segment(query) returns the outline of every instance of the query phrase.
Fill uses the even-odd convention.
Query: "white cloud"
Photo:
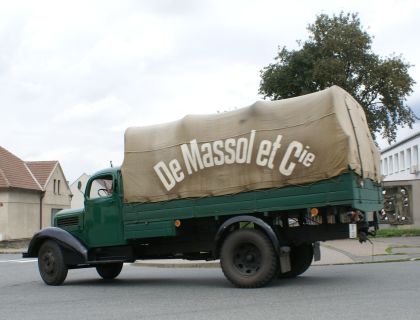
[[[191,113],[212,113],[248,105],[258,99],[259,70],[273,61],[279,45],[297,49],[296,40],[307,39],[307,26],[320,13],[359,12],[363,24],[374,37],[374,48],[381,56],[399,52],[411,63],[419,65],[417,34],[420,24],[417,18],[420,13],[418,1],[411,0],[399,1],[313,1],[285,2],[272,0],[214,1],[174,1],[170,0],[142,1],[46,1],[0,1],[0,88],[1,145],[27,160],[36,159],[59,159],[68,178],[72,180],[84,172],[91,173],[112,161],[120,165],[123,155],[123,134],[126,127],[172,121]],[[419,109],[420,70],[418,66],[410,69],[416,82],[415,92],[408,102]]]
[[[92,102],[91,103],[85,102],[80,103],[74,106],[70,107],[55,115],[52,119],[53,122],[74,124],[81,120],[88,120],[93,122],[99,120],[103,120],[104,117],[107,117],[109,123],[102,123],[106,125],[112,124],[116,120],[123,118],[131,111],[131,107],[122,101],[113,96],[108,96],[101,100]]]

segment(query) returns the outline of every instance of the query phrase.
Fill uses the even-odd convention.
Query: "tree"
[[[333,85],[338,85],[351,94],[364,108],[369,126],[372,134],[379,133],[390,142],[395,141],[397,126],[403,126],[407,125],[411,128],[416,118],[413,112],[406,103],[406,99],[411,92],[415,82],[410,76],[408,72],[411,65],[403,60],[402,56],[393,55],[383,59],[371,51],[372,37],[362,29],[358,14],[341,14],[330,16],[323,14],[316,17],[315,23],[308,26],[309,39],[304,42],[298,41],[300,50],[288,50],[284,47],[280,48],[274,63],[270,64],[261,71],[261,79],[259,93],[270,99],[283,99],[321,90]]]

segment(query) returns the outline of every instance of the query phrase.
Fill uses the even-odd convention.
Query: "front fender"
[[[84,260],[84,261],[88,261],[87,248],[76,238],[71,234],[65,230],[55,227],[48,227],[36,233],[32,238],[29,244],[27,252],[23,254],[23,258],[33,257],[37,257],[39,249],[41,245],[45,240],[50,239],[57,241],[57,243],[63,247],[79,254]]]

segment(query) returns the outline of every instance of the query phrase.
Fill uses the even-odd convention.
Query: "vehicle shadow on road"
[[[177,287],[181,286],[196,287],[224,287],[226,288],[231,287],[227,280],[215,278],[206,278],[204,277],[200,279],[194,278],[188,279],[190,278],[148,278],[126,279],[122,277],[114,280],[92,279],[67,280],[63,285],[68,286],[90,286],[113,287],[142,287],[146,286],[161,287]]]
[[[147,277],[131,275],[122,276],[113,280],[106,280],[98,278],[92,279],[93,278],[72,279],[71,274],[63,285],[68,286],[96,286],[114,288],[128,288],[137,287],[142,288],[146,287],[163,288],[175,288],[179,289],[184,287],[193,288],[191,287],[202,288],[213,288],[236,289],[221,273],[212,275],[197,273],[190,275],[164,275],[160,276],[155,274],[151,277]],[[286,288],[298,286],[303,287],[313,287],[317,286],[326,287],[339,284],[345,285],[348,284],[363,283],[366,279],[359,279],[356,277],[341,275],[314,275],[306,274],[295,278],[289,279],[275,279],[265,288]]]

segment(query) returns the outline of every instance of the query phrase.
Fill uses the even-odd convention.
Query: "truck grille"
[[[77,226],[79,222],[79,217],[77,216],[73,216],[71,217],[67,217],[61,218],[57,220],[57,226],[60,227]]]

